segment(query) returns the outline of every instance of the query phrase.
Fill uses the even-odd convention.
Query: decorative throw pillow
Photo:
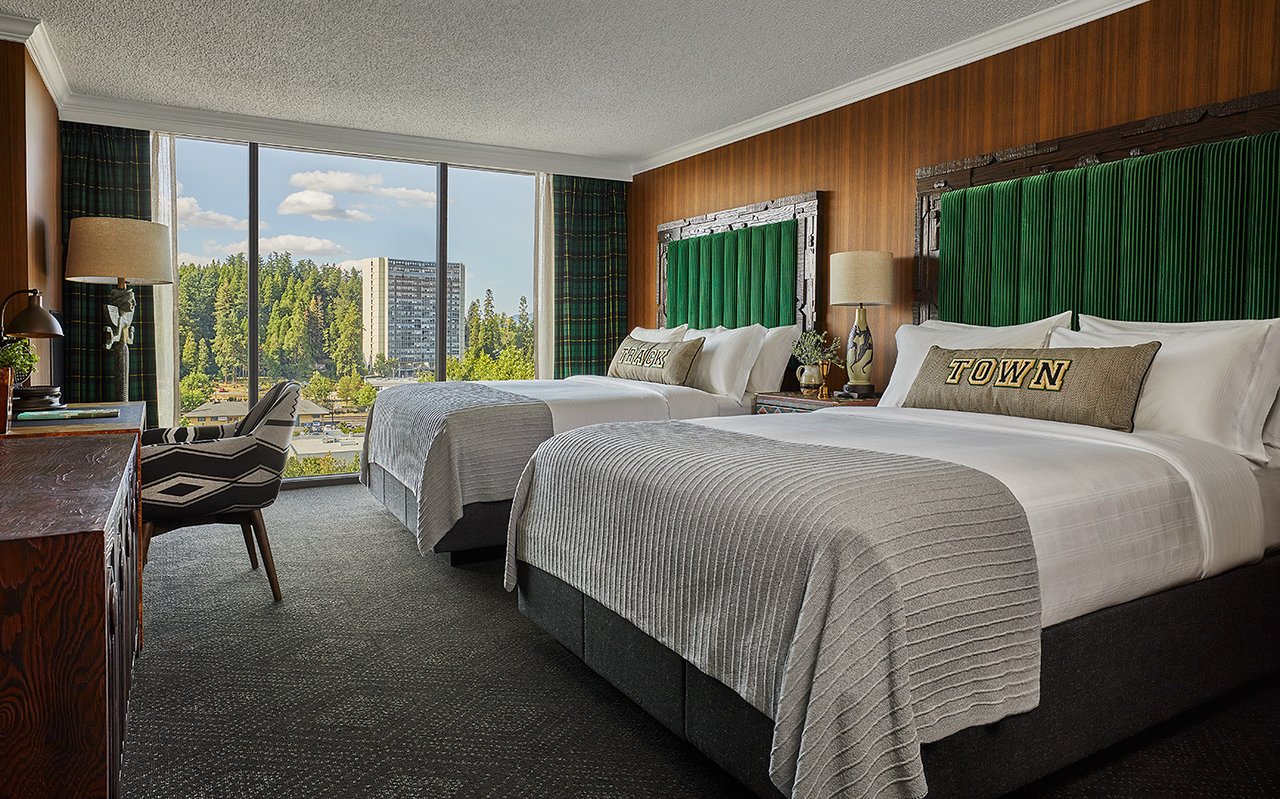
[[[948,348],[1003,347],[1028,348],[1045,346],[1052,329],[1070,325],[1072,312],[1067,311],[1050,317],[1025,324],[991,327],[929,320],[919,325],[901,325],[896,333],[897,357],[889,382],[879,402],[880,407],[898,407],[902,405],[931,346],[935,345]]]
[[[1135,346],[1095,348],[1002,348],[954,350],[933,346],[927,354],[903,406],[1015,416],[1094,426],[1132,433],[1134,415],[1146,376],[1161,343],[1147,342]]]
[[[627,336],[619,347],[609,367],[608,375],[614,377],[673,385],[683,385],[696,358],[702,349],[704,340],[700,338],[684,341],[649,342]]]

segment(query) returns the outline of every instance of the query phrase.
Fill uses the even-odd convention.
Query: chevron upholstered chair
[[[293,382],[283,382],[271,388],[238,424],[148,430],[142,438],[142,526],[141,555],[145,564],[151,537],[182,527],[217,523],[240,525],[253,570],[259,568],[254,539],[261,554],[275,601],[281,601],[281,592],[262,513],[277,497],[297,418],[300,386]]]

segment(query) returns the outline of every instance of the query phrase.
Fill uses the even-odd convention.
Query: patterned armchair
[[[147,430],[142,437],[142,527],[141,554],[145,563],[151,537],[183,527],[216,523],[240,525],[253,570],[258,568],[255,540],[265,567],[275,601],[281,601],[279,584],[261,510],[276,501],[297,417],[300,388],[296,382],[284,382],[272,387],[238,424]]]

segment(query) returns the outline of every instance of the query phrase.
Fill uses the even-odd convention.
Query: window
[[[181,416],[186,424],[216,424],[241,418],[260,392],[282,379],[295,379],[303,385],[303,401],[286,477],[357,473],[367,412],[379,390],[401,383],[447,379],[504,379],[533,377],[533,323],[532,316],[534,179],[532,175],[179,138],[175,146],[179,261],[178,312]],[[443,303],[437,303],[437,202],[447,203],[448,230]],[[442,169],[448,169],[447,197],[439,197]],[[252,262],[249,231],[257,228],[256,261]],[[444,334],[438,337],[437,313],[442,307]],[[256,203],[248,202],[256,175]]]
[[[248,202],[247,182],[227,177],[248,174],[248,149],[247,145],[186,139],[175,141],[177,266],[178,288],[176,293],[179,366],[179,415],[186,424],[223,424],[235,407],[243,407],[247,400],[248,340],[248,264],[247,260]]]
[[[533,288],[535,176],[455,167],[449,170],[448,240],[450,260],[465,265],[466,279],[465,354],[449,363],[448,378],[465,380],[534,379],[532,299]]]

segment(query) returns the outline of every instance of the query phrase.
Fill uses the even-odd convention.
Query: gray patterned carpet
[[[498,564],[451,570],[440,558],[420,558],[409,535],[358,486],[285,492],[266,515],[286,602],[274,606],[263,571],[250,572],[240,530],[226,526],[172,532],[154,540],[145,581],[147,646],[141,657],[133,691],[124,774],[125,799],[205,797],[460,797],[707,798],[741,796],[736,783],[652,720],[518,614],[513,597],[501,590]],[[1094,797],[1280,797],[1280,685],[1252,688],[1020,793],[1019,799]]]

